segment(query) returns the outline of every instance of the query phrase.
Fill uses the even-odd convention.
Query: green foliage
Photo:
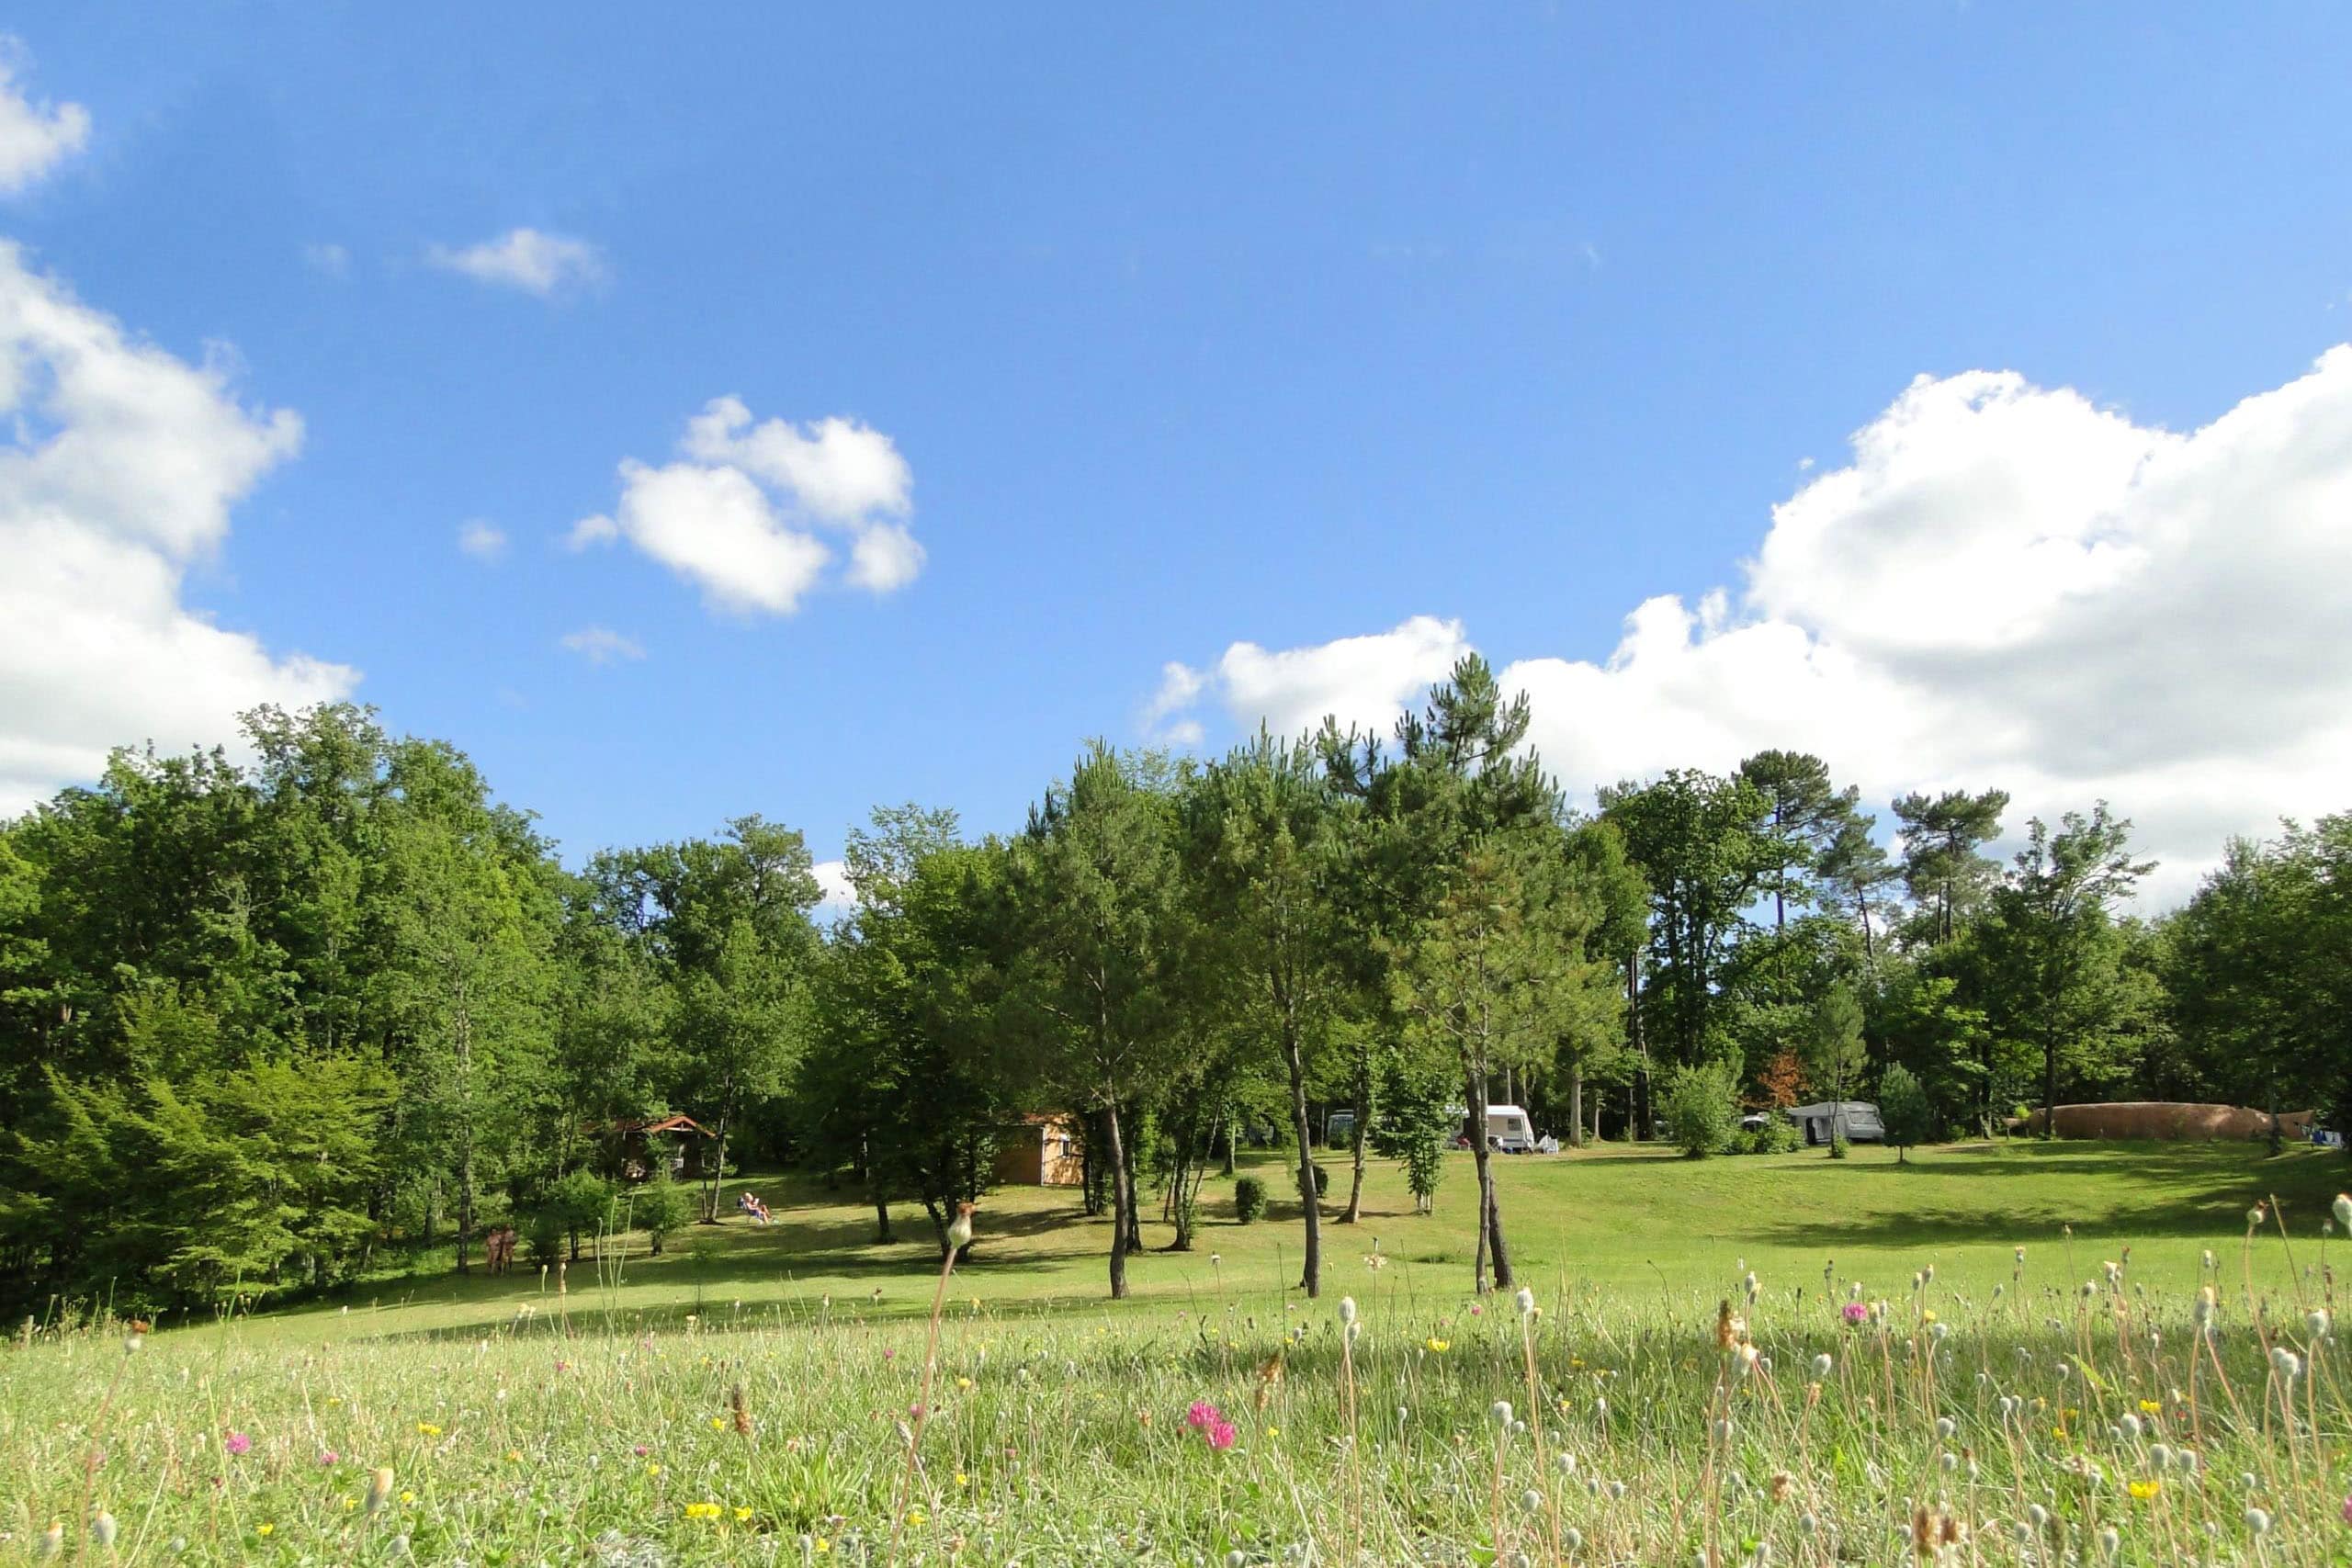
[[[1928,1141],[1934,1131],[1934,1108],[1917,1078],[1899,1064],[1890,1066],[1881,1079],[1878,1105],[1887,1141],[1898,1148],[1898,1161],[1907,1156],[1907,1149]]]
[[[1623,785],[1601,792],[1606,817],[1623,835],[1628,853],[1647,877],[1651,894],[1649,980],[1644,994],[1645,1030],[1674,1063],[1691,1066],[1708,1058],[1724,1041],[1722,973],[1746,922],[1744,914],[1776,860],[1783,853],[1768,832],[1772,803],[1748,780],[1677,769],[1643,786]]]
[[[1767,1115],[1761,1126],[1743,1137],[1743,1152],[1762,1155],[1792,1153],[1804,1147],[1804,1137],[1798,1128],[1784,1116],[1772,1112]]]
[[[2130,822],[2111,818],[2103,801],[2088,816],[2069,812],[2054,833],[2038,818],[2030,823],[2029,843],[1992,897],[1988,917],[1975,936],[1992,983],[1985,1006],[1991,1029],[2034,1049],[2042,1060],[2044,1104],[2059,1104],[2062,1076],[2100,1088],[2128,1076],[2127,1043],[2133,1038],[2132,1013],[2145,991],[2129,982],[2123,962],[2129,942],[2110,918],[2109,908],[2153,868],[2153,863],[2133,863],[2126,852]]]
[[[571,1258],[575,1261],[580,1258],[582,1241],[611,1227],[615,1196],[611,1184],[592,1171],[582,1168],[566,1174],[549,1185],[541,1209],[553,1217],[569,1237]],[[674,1187],[667,1179],[666,1161],[657,1160],[655,1186]]]
[[[628,1224],[646,1233],[651,1252],[662,1254],[666,1238],[686,1222],[692,1201],[686,1190],[662,1170],[651,1179],[632,1190],[628,1199]]]
[[[1730,1068],[1719,1064],[1702,1064],[1676,1070],[1661,1104],[1669,1139],[1692,1158],[1727,1152],[1737,1134],[1736,1085]]]
[[[1826,1100],[1840,1103],[1851,1098],[1850,1090],[1866,1059],[1861,1005],[1851,989],[1842,984],[1830,987],[1812,1008],[1799,1047],[1812,1088]],[[1844,1158],[1843,1123],[1833,1115],[1830,1157]]]
[[[1234,1195],[1237,1223],[1243,1224],[1252,1224],[1264,1215],[1268,1203],[1268,1193],[1264,1182],[1255,1176],[1242,1175],[1236,1179]]]

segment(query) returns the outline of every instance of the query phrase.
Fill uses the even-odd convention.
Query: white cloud
[[[314,243],[303,245],[301,254],[305,265],[324,276],[340,278],[347,275],[351,258],[347,248],[338,243]]]
[[[28,271],[15,245],[0,248],[0,813],[18,812],[69,783],[95,778],[112,746],[149,739],[166,750],[234,741],[238,712],[264,703],[295,705],[343,697],[357,683],[356,671],[302,656],[273,656],[254,636],[223,629],[181,602],[185,575],[226,540],[232,507],[301,444],[301,421],[290,411],[245,410],[235,400],[224,353],[198,367],[127,334],[114,321],[79,302],[61,282]]]
[[[878,524],[865,530],[853,541],[848,582],[881,595],[911,582],[920,573],[926,558],[926,550],[905,525],[898,524]]]
[[[1342,728],[1364,727],[1385,733],[1398,714],[1446,674],[1470,646],[1459,621],[1417,615],[1389,631],[1273,652],[1249,641],[1231,644],[1210,671],[1196,671],[1175,662],[1163,667],[1161,687],[1147,710],[1147,727],[1164,725],[1212,689],[1238,728],[1254,731],[1261,722],[1277,737],[1295,737],[1318,727],[1326,715],[1336,716]]]
[[[591,664],[601,667],[620,660],[641,660],[645,656],[645,649],[638,640],[601,626],[591,626],[564,635],[560,640],[564,649],[583,658]]]
[[[777,417],[755,423],[748,408],[736,397],[713,399],[690,423],[681,450],[703,464],[740,468],[791,499],[807,515],[836,525],[862,525],[875,513],[903,514],[910,509],[912,472],[888,435],[854,421],[828,416],[803,429]]]
[[[835,553],[817,534],[819,528],[847,534],[849,564],[841,581],[880,595],[903,587],[921,574],[927,554],[903,519],[911,510],[911,470],[888,436],[857,422],[828,417],[804,428],[777,418],[759,423],[736,398],[722,396],[689,420],[677,461],[658,467],[629,458],[620,465],[622,493],[616,514],[585,516],[572,525],[566,541],[572,550],[623,538],[700,588],[714,609],[789,615],[823,579]]]
[[[509,540],[503,531],[492,525],[481,520],[471,520],[461,525],[458,536],[458,547],[462,553],[474,559],[487,563],[496,561],[504,555]]]
[[[0,195],[12,195],[27,189],[86,144],[91,120],[85,107],[70,102],[55,106],[33,100],[17,87],[15,79],[22,51],[15,39],[0,35]]]
[[[1201,696],[1208,676],[1177,660],[1163,664],[1160,687],[1140,714],[1141,728],[1153,744],[1187,748],[1199,745],[1205,736],[1203,724],[1195,717],[1184,716]]]
[[[609,515],[596,514],[577,520],[565,536],[566,548],[576,552],[594,546],[611,543],[619,537],[620,528]]]
[[[1720,770],[1768,745],[1812,750],[1877,804],[1907,788],[2006,787],[2015,796],[2009,829],[2103,798],[2135,822],[2139,848],[2165,863],[2149,889],[2157,903],[2184,897],[2230,833],[2268,833],[2279,818],[2352,808],[2352,345],[2332,350],[2303,378],[2246,400],[2201,430],[2175,434],[2004,372],[1919,378],[1855,437],[1849,462],[1817,473],[1777,508],[1741,592],[1651,599],[1635,609],[1606,660],[1532,657],[1507,666],[1502,680],[1532,697],[1534,743],[1566,784],[1578,790],[1679,764]],[[1238,643],[1218,664],[1222,699],[1244,724],[1261,712],[1283,729],[1344,700],[1395,712],[1412,697],[1381,638],[1354,638],[1275,654]]]
[[[560,292],[602,282],[609,273],[601,249],[586,241],[520,226],[493,240],[462,247],[434,245],[427,257],[435,265],[492,285],[517,288],[542,298],[550,298]]]
[[[839,859],[814,863],[811,869],[823,895],[811,913],[813,918],[824,922],[842,918],[854,913],[857,907],[857,899],[843,862]]]

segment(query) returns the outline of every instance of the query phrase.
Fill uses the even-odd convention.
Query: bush
[[[1235,1186],[1235,1204],[1238,1222],[1244,1224],[1253,1223],[1263,1215],[1267,1207],[1267,1192],[1263,1181],[1255,1176],[1243,1175],[1238,1178]]]
[[[562,1216],[550,1207],[543,1206],[531,1213],[528,1220],[527,1237],[534,1260],[544,1266],[554,1263],[562,1256],[566,1229]]]
[[[612,1186],[591,1170],[580,1169],[558,1179],[548,1190],[544,1211],[554,1215],[570,1237],[571,1259],[578,1260],[582,1234],[593,1235],[608,1224],[614,1199]]]
[[[1880,1109],[1888,1141],[1898,1147],[1898,1163],[1907,1158],[1907,1148],[1928,1140],[1933,1129],[1933,1107],[1917,1078],[1901,1065],[1891,1066],[1883,1077],[1880,1091]]]
[[[684,1223],[691,1197],[687,1190],[663,1173],[655,1176],[634,1193],[631,1203],[631,1221],[647,1233],[651,1253],[661,1254],[664,1238]]]
[[[1770,1111],[1763,1125],[1745,1137],[1745,1152],[1762,1155],[1791,1153],[1803,1147],[1803,1135],[1795,1125],[1776,1111]]]
[[[1329,1174],[1327,1168],[1319,1163],[1316,1163],[1312,1168],[1317,1198],[1319,1200],[1328,1196],[1329,1186]]]
[[[1730,1147],[1737,1133],[1735,1086],[1730,1069],[1718,1064],[1680,1069],[1674,1077],[1664,1099],[1663,1112],[1669,1140],[1692,1158],[1720,1153]]]

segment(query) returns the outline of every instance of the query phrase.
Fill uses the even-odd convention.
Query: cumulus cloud
[[[194,366],[126,333],[115,321],[78,301],[62,282],[32,272],[15,245],[0,243],[0,814],[22,810],[66,784],[96,777],[113,745],[150,739],[165,750],[234,740],[237,713],[266,702],[295,706],[347,695],[358,678],[348,666],[272,653],[253,635],[224,629],[182,602],[186,571],[215,554],[228,536],[232,511],[267,472],[299,450],[303,427],[293,412],[247,409],[236,400],[226,359]]]
[[[2342,346],[2289,385],[2248,398],[2201,430],[2174,434],[2008,372],[1919,378],[1854,437],[1849,462],[1820,470],[1778,507],[1739,591],[1654,598],[1634,608],[1605,660],[1536,656],[1506,666],[1501,679],[1532,698],[1534,744],[1566,784],[1577,791],[1682,764],[1719,770],[1768,745],[1814,750],[1878,803],[1907,788],[2007,787],[2015,798],[2009,829],[2104,797],[2136,823],[2139,847],[2165,863],[2149,890],[2158,903],[2183,897],[2231,833],[2267,833],[2279,818],[2352,808],[2352,345]],[[1272,653],[1237,643],[1218,664],[1217,694],[1238,722],[1295,728],[1321,706],[1398,689],[1383,717],[1412,701],[1390,634]]]
[[[587,241],[519,226],[494,239],[458,248],[435,244],[426,253],[432,265],[493,286],[512,288],[543,298],[603,282],[609,273],[601,249]]]
[[[843,860],[831,860],[813,863],[812,873],[823,893],[820,900],[811,912],[813,918],[820,921],[829,921],[851,915],[857,907],[857,899]]]
[[[822,581],[836,557],[818,530],[846,536],[849,559],[841,581],[880,595],[903,587],[920,575],[927,555],[904,520],[911,512],[911,470],[888,436],[855,421],[829,417],[804,427],[778,418],[758,423],[739,399],[722,396],[689,420],[676,460],[657,467],[630,457],[620,464],[621,497],[615,513],[588,516],[572,525],[566,542],[575,550],[624,539],[699,588],[714,609],[789,615]]]
[[[70,102],[55,106],[30,98],[16,83],[17,70],[22,57],[21,46],[12,38],[0,35],[0,196],[12,195],[30,187],[86,144],[91,120],[85,107]]]
[[[1141,725],[1147,736],[1154,744],[1189,748],[1199,745],[1204,737],[1204,728],[1196,717],[1185,716],[1203,693],[1208,676],[1177,660],[1163,664],[1161,684],[1141,713]]]
[[[487,563],[493,562],[503,557],[509,540],[503,530],[484,521],[471,520],[461,525],[458,531],[458,547],[462,553],[474,559]]]
[[[590,663],[599,667],[623,660],[639,660],[645,657],[645,649],[639,640],[601,626],[591,626],[564,635],[560,640],[564,649],[583,658]]]
[[[1214,694],[1238,728],[1254,731],[1261,722],[1276,736],[1293,737],[1318,727],[1326,715],[1336,717],[1341,728],[1363,727],[1385,733],[1396,717],[1445,674],[1471,647],[1461,621],[1419,615],[1385,632],[1340,638],[1328,643],[1272,651],[1251,642],[1235,642],[1208,671],[1195,671],[1178,662],[1164,665],[1159,691],[1146,710],[1146,725],[1174,739],[1171,725],[1182,724],[1198,741],[1198,722],[1183,716],[1202,696]]]

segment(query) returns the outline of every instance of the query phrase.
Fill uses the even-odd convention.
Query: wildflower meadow
[[[950,1276],[906,1268],[869,1292],[812,1280],[740,1297],[644,1302],[520,1276],[471,1323],[431,1325],[425,1307],[342,1308],[146,1331],[96,1312],[26,1325],[0,1366],[0,1560],[188,1562],[748,1563],[2275,1563],[2342,1562],[2352,1550],[2347,1353],[2335,1334],[2333,1258],[2352,1200],[2298,1203],[2292,1218],[2259,1197],[2209,1245],[2032,1231],[1920,1247],[1915,1267],[1886,1247],[1801,1266],[1786,1246],[1723,1254],[1693,1277],[1593,1280],[1563,1253],[1510,1293],[1463,1294],[1459,1270],[1376,1250],[1348,1260],[1319,1299],[1289,1288],[1268,1226],[1212,1228],[1223,1250],[1185,1260],[1189,1285],[1121,1303],[1069,1302],[993,1277],[987,1258]],[[1758,1179],[1812,1180],[1813,1165],[1790,1159]],[[2295,1175],[2335,1173],[2307,1156]]]

